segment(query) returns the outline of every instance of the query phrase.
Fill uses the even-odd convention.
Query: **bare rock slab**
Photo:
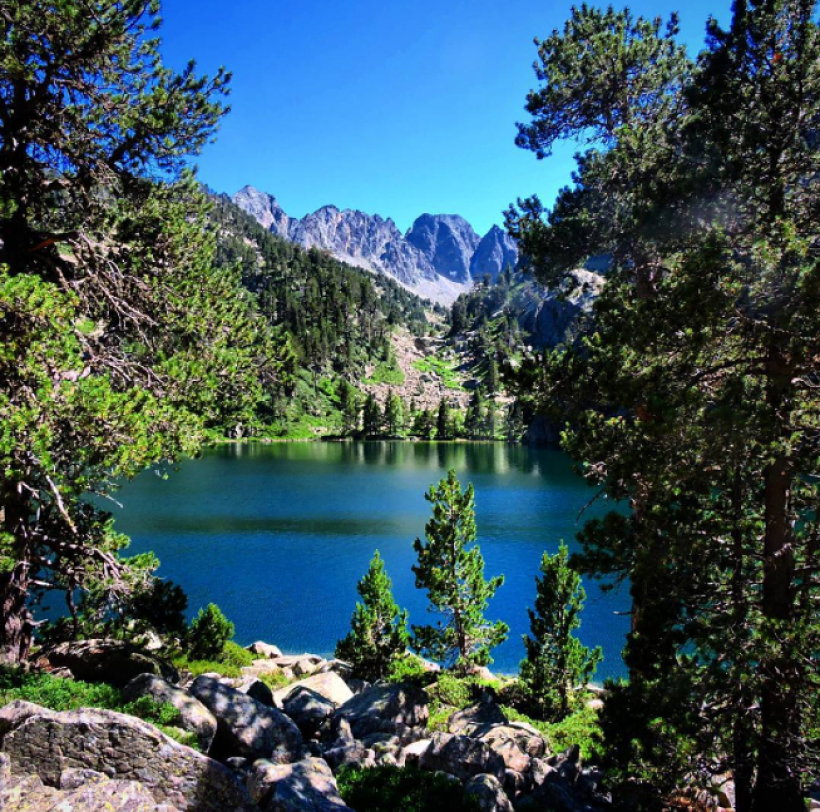
[[[214,760],[174,741],[149,724],[133,717],[111,711],[84,709],[29,717],[4,737],[4,751],[10,762],[12,775],[35,776],[49,788],[58,788],[64,771],[74,769],[96,771],[118,781],[135,782],[147,790],[156,804],[167,804],[183,812],[223,812],[227,810],[254,812],[245,789],[238,784],[229,770]]]

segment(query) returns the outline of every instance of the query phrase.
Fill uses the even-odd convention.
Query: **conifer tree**
[[[438,412],[436,424],[436,439],[443,440],[453,439],[451,410],[446,398],[442,398],[440,402]]]
[[[374,395],[370,392],[366,398],[363,411],[363,432],[365,436],[376,436],[381,433],[382,414]]]
[[[392,582],[378,551],[376,551],[367,571],[356,588],[363,601],[357,603],[351,620],[351,629],[347,636],[337,643],[335,655],[352,664],[356,677],[371,681],[383,678],[387,675],[391,661],[405,652],[408,643],[407,612],[399,609],[392,595]]]
[[[397,436],[401,434],[403,426],[403,414],[401,400],[391,389],[388,393],[385,403],[383,424],[388,435],[393,436]]]
[[[414,648],[463,671],[491,663],[490,650],[507,639],[509,627],[501,621],[490,622],[483,616],[489,601],[504,581],[503,574],[485,581],[483,556],[477,544],[474,508],[474,489],[470,483],[464,493],[454,471],[450,470],[446,476],[424,496],[432,505],[432,517],[425,526],[425,543],[418,538],[413,543],[419,562],[412,568],[416,578],[416,587],[426,589],[430,603],[430,610],[442,614],[444,619],[433,625],[413,626]]]
[[[579,575],[568,565],[568,549],[562,542],[557,553],[553,557],[545,553],[540,566],[541,577],[536,578],[537,595],[534,609],[528,609],[531,635],[524,635],[527,658],[521,662],[520,681],[543,717],[560,720],[567,716],[572,707],[575,692],[589,682],[602,658],[601,647],[591,651],[572,634],[581,625],[580,616],[586,596]]]

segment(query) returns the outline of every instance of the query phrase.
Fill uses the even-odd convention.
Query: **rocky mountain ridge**
[[[408,289],[421,296],[443,304],[450,304],[462,293],[470,289],[474,280],[488,274],[494,280],[507,264],[515,266],[517,251],[514,241],[497,225],[481,238],[462,216],[449,214],[422,214],[403,235],[392,219],[328,205],[300,219],[289,217],[274,196],[248,185],[237,192],[231,200],[271,232],[307,248],[315,247],[328,251],[341,261],[394,279]]]

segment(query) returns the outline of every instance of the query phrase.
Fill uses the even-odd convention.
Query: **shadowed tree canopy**
[[[278,351],[232,269],[212,270],[215,240],[206,200],[185,169],[185,161],[213,136],[222,115],[228,77],[222,70],[213,78],[198,76],[192,64],[179,75],[163,66],[159,56],[157,3],[106,0],[0,1],[0,454],[0,657],[15,662],[28,655],[38,598],[43,590],[63,589],[72,615],[77,592],[92,586],[115,602],[136,585],[116,553],[127,540],[113,532],[108,515],[86,501],[88,494],[109,495],[117,478],[133,476],[149,463],[196,451],[206,428],[234,429],[252,422],[254,408],[264,396],[265,382],[276,376]]]
[[[588,523],[581,534],[585,570],[606,580],[630,578],[633,623],[625,654],[631,682],[615,691],[603,717],[611,775],[631,781],[638,775],[659,792],[652,807],[694,775],[702,786],[715,775],[732,772],[739,812],[804,810],[805,783],[820,761],[815,730],[820,645],[818,531],[818,426],[820,224],[820,37],[815,3],[798,0],[736,0],[728,30],[709,20],[707,46],[695,65],[686,61],[653,23],[631,20],[629,13],[575,9],[570,25],[540,45],[538,78],[546,84],[527,99],[533,122],[522,129],[521,145],[543,155],[556,138],[589,137],[596,146],[579,156],[574,182],[547,213],[537,200],[524,201],[509,211],[508,222],[537,277],[552,285],[590,255],[607,250],[613,260],[588,333],[581,342],[547,355],[541,369],[527,371],[544,407],[567,426],[563,441],[584,475],[612,498],[629,501],[633,512]],[[565,56],[578,53],[600,65],[596,78],[581,76]],[[607,116],[614,97],[630,86],[641,90],[622,94],[621,112]],[[622,65],[629,64],[635,75],[625,84]]]

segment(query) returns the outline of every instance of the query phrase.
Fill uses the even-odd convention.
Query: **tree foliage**
[[[574,11],[572,24],[541,44],[538,77],[549,85],[530,95],[528,107],[534,122],[522,129],[522,145],[545,155],[556,138],[583,136],[596,146],[579,156],[575,181],[548,212],[533,198],[509,212],[508,222],[540,280],[553,285],[590,255],[608,251],[613,259],[590,333],[578,345],[547,355],[543,369],[529,373],[545,407],[568,422],[563,441],[584,475],[613,498],[631,502],[631,516],[613,514],[585,525],[583,567],[610,584],[629,577],[633,622],[625,653],[631,682],[617,691],[604,716],[611,765],[626,779],[642,773],[662,791],[730,770],[735,780],[738,812],[803,809],[804,782],[820,757],[812,728],[818,669],[817,458],[818,260],[820,45],[813,2],[736,2],[729,30],[710,20],[706,51],[691,65],[672,41],[673,33],[621,12]],[[579,75],[565,55],[583,53],[601,66],[594,81]],[[638,31],[640,44],[625,84],[621,65]]]
[[[123,599],[136,586],[116,554],[127,540],[114,532],[107,515],[88,501],[88,495],[109,496],[116,480],[136,474],[148,463],[195,451],[208,427],[232,429],[252,422],[268,382],[277,377],[277,347],[242,290],[235,270],[213,268],[215,236],[209,225],[207,202],[183,163],[212,137],[223,111],[228,76],[197,77],[191,64],[179,75],[162,65],[154,32],[159,22],[155,3],[94,0],[45,4],[33,0],[0,5],[0,343],[0,658],[16,661],[27,656],[34,626],[36,603],[43,590],[61,589],[76,616],[75,596],[92,583],[114,600]]]
[[[490,600],[504,581],[503,575],[484,580],[484,561],[476,542],[473,485],[463,491],[453,469],[446,476],[424,496],[432,505],[432,517],[425,526],[425,542],[418,539],[413,543],[419,562],[413,566],[417,588],[427,589],[431,611],[442,614],[444,619],[433,625],[413,626],[414,647],[440,661],[450,663],[462,671],[491,663],[490,650],[506,640],[509,629],[502,621],[489,621],[483,616]]]
[[[407,612],[399,609],[392,595],[392,582],[386,572],[384,563],[377,550],[367,571],[356,588],[363,602],[357,603],[351,621],[351,631],[336,646],[336,656],[351,663],[357,678],[373,681],[385,678],[394,659],[405,653],[409,637],[407,630]]]
[[[523,636],[527,656],[520,668],[521,683],[542,715],[559,720],[570,714],[577,689],[583,689],[591,680],[602,657],[602,649],[598,647],[592,651],[583,645],[573,633],[581,624],[580,616],[586,596],[580,577],[568,564],[568,548],[562,543],[554,557],[544,553],[540,567],[541,577],[536,578],[537,593],[534,609],[528,609],[531,634]]]

